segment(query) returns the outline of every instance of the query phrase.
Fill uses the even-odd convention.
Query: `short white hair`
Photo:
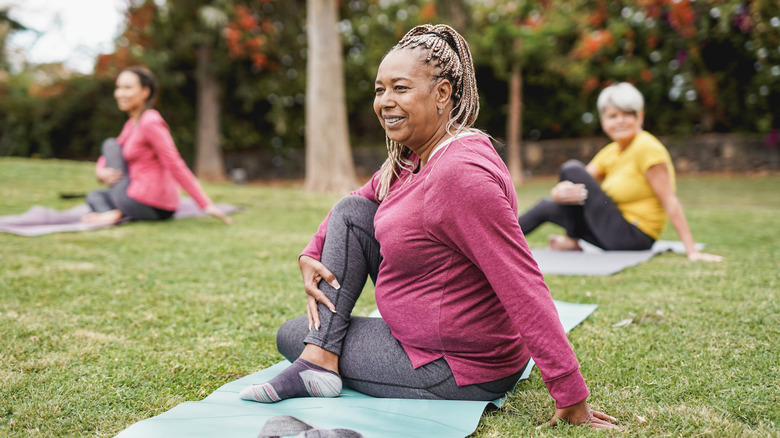
[[[608,107],[613,107],[626,112],[632,112],[638,114],[643,111],[644,105],[644,99],[641,93],[636,87],[629,83],[625,82],[622,82],[609,86],[602,91],[599,96],[597,102],[597,110],[601,116]]]

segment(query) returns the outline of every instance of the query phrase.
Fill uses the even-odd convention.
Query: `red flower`
[[[583,59],[592,57],[600,51],[602,47],[606,47],[612,45],[613,39],[611,32],[607,30],[597,30],[583,36],[573,54],[575,58]]]
[[[262,70],[265,66],[267,61],[267,57],[265,54],[261,53],[255,53],[251,56],[252,60],[253,66],[260,70]]]
[[[597,88],[599,87],[600,82],[598,78],[592,76],[587,78],[584,84],[583,89],[583,94],[587,95],[591,93]]]
[[[659,39],[657,35],[649,35],[647,39],[647,44],[648,48],[652,50],[656,48],[658,45]]]
[[[432,2],[427,2],[420,10],[420,18],[422,22],[428,22],[432,20],[436,16],[437,12],[436,5]]]
[[[704,77],[698,77],[694,79],[694,85],[703,104],[709,108],[713,108],[717,105],[718,101],[717,97],[718,93],[716,80],[711,76],[706,76]]]
[[[668,18],[670,25],[684,38],[693,38],[696,34],[696,29],[694,25],[695,19],[695,14],[693,9],[689,0],[679,0],[681,1],[671,3]]]
[[[258,36],[255,37],[247,41],[245,44],[246,49],[251,52],[256,52],[260,50],[264,43],[262,37]]]

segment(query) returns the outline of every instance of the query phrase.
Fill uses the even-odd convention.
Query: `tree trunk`
[[[307,28],[308,40],[307,63],[306,115],[306,172],[305,189],[310,191],[331,192],[347,192],[354,189],[357,185],[355,170],[348,135],[341,41],[337,25],[337,9],[335,0],[307,0]]]
[[[460,32],[463,32],[470,27],[470,16],[465,11],[469,8],[464,4],[464,0],[436,0],[435,4],[437,12],[442,19],[442,22],[450,25]]]
[[[513,64],[510,81],[509,96],[509,108],[507,120],[507,124],[508,168],[514,184],[519,186],[523,181],[522,141],[522,69],[519,64]]]
[[[199,47],[197,53],[197,153],[195,171],[195,175],[200,179],[211,182],[223,182],[227,180],[219,143],[220,125],[219,83],[212,70],[211,61],[212,48],[204,44]]]

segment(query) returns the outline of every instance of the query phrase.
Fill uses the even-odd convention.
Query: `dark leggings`
[[[569,160],[560,167],[559,181],[567,181],[586,185],[588,195],[584,205],[562,205],[546,197],[519,217],[519,223],[524,234],[529,234],[544,222],[552,222],[564,228],[568,237],[582,239],[604,250],[647,250],[653,245],[654,239],[626,220],[614,202],[601,188],[599,182],[587,172],[583,163],[576,160]]]
[[[502,396],[514,387],[526,364],[519,364],[517,373],[492,382],[457,387],[451,370],[443,357],[414,370],[408,356],[383,319],[350,315],[369,275],[375,282],[381,260],[378,243],[374,237],[373,219],[378,206],[362,196],[348,196],[337,203],[330,216],[321,261],[336,277],[341,287],[337,291],[324,281],[320,282],[319,287],[336,307],[338,313],[332,314],[323,304],[318,306],[321,328],[309,331],[306,315],[284,323],[277,334],[277,348],[290,362],[299,357],[306,344],[314,344],[339,355],[339,371],[345,386],[375,397],[427,399],[476,400],[489,401]]]
[[[112,210],[120,210],[123,216],[133,220],[151,221],[168,219],[173,215],[174,211],[163,210],[152,207],[134,200],[127,195],[127,191],[130,181],[126,164],[122,155],[121,145],[113,138],[109,138],[102,143],[101,152],[105,160],[106,167],[122,171],[122,177],[118,182],[107,189],[96,190],[89,193],[86,200],[92,211],[100,213]]]

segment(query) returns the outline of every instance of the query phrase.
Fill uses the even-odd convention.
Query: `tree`
[[[171,11],[179,14],[186,13],[189,20],[185,24],[187,38],[181,38],[181,42],[188,45],[190,50],[195,53],[196,65],[195,70],[197,89],[196,101],[197,121],[196,149],[197,153],[194,173],[198,178],[212,182],[222,182],[227,180],[220,147],[221,125],[219,69],[225,64],[214,58],[214,53],[221,40],[221,31],[227,20],[227,15],[224,9],[227,5],[207,0],[198,2],[169,0]]]
[[[453,24],[469,40],[476,65],[482,105],[477,127],[496,133],[505,129],[513,177],[523,175],[512,160],[523,155],[514,146],[524,139],[571,138],[599,133],[595,105],[598,91],[616,80],[634,82],[645,95],[647,129],[662,134],[688,135],[701,132],[746,132],[767,134],[767,145],[774,145],[780,125],[780,3],[768,1],[720,0],[545,0],[540,2],[503,0],[356,0],[340,3],[338,28],[341,41],[350,142],[363,148],[384,149],[383,134],[371,109],[374,74],[384,54],[409,29],[419,23],[444,22]],[[95,158],[100,138],[114,134],[122,115],[109,97],[117,69],[135,63],[147,64],[161,81],[162,97],[158,107],[168,121],[183,157],[192,164],[196,155],[195,144],[205,123],[198,122],[198,90],[206,88],[197,65],[207,65],[220,90],[210,95],[220,122],[208,131],[218,133],[220,150],[246,150],[245,155],[257,154],[262,168],[254,168],[255,176],[269,170],[280,176],[302,176],[305,124],[307,44],[304,0],[132,0],[125,32],[118,38],[115,53],[98,57],[96,78],[78,77],[40,80],[41,67],[27,65],[22,73],[6,72],[0,82],[0,153],[23,155],[34,153],[58,157]],[[211,47],[210,62],[198,48]],[[74,118],[65,118],[57,108],[67,108]],[[74,120],[85,123],[84,131],[74,129]]]
[[[447,23],[460,32],[465,32],[471,25],[470,15],[468,12],[469,9],[466,3],[467,0],[435,0],[434,3],[436,11],[444,23]]]
[[[273,154],[272,166],[294,170],[295,151],[302,148],[304,135],[303,111],[304,97],[305,42],[300,0],[200,0],[195,3],[181,0],[153,1],[149,0],[132,6],[128,12],[127,30],[117,41],[117,51],[112,57],[119,66],[141,61],[156,72],[164,92],[159,106],[168,120],[183,156],[190,161],[196,156],[196,174],[201,175],[204,163],[222,174],[221,150],[251,149]],[[202,144],[196,151],[191,147],[194,141]],[[218,144],[219,148],[203,147]],[[101,67],[100,71],[112,71]]]
[[[8,37],[12,32],[27,29],[9,16],[9,10],[5,9],[0,9],[0,71],[9,71],[9,66],[6,49],[6,42]]]
[[[408,0],[403,2],[353,1],[343,2],[339,11],[341,38],[343,44],[345,79],[349,86],[346,90],[349,130],[350,136],[353,144],[363,148],[367,147],[385,151],[385,141],[384,134],[372,109],[374,94],[374,81],[378,67],[388,50],[411,28],[422,23],[439,22],[433,0],[420,1]]]
[[[212,47],[203,43],[197,50],[197,125],[197,156],[195,170],[195,175],[203,180],[213,182],[222,182],[226,180],[225,170],[219,143],[220,131],[220,83],[212,66],[213,52]]]
[[[688,134],[739,129],[766,132],[780,124],[780,65],[780,53],[776,49],[780,39],[780,2],[747,2],[740,0],[648,0],[640,2],[599,0],[585,5],[576,26],[580,35],[569,53],[572,67],[587,75],[583,91],[588,93],[618,80],[636,83],[645,95],[647,111],[646,125],[651,125],[666,133]]]
[[[500,1],[487,5],[481,2],[474,2],[475,32],[470,35],[479,60],[492,66],[495,76],[509,81],[509,88],[506,121],[506,135],[508,168],[515,184],[522,184],[523,178],[522,143],[524,70],[526,65],[534,65],[538,68],[545,69],[559,57],[558,43],[565,40],[569,31],[568,18],[573,12],[567,1],[556,2],[548,1],[537,2]]]
[[[509,98],[506,133],[508,152],[508,168],[514,184],[518,185],[522,183],[524,179],[522,153],[522,115],[523,111],[522,67],[519,62],[515,62],[512,66],[510,77],[509,92]]]
[[[341,42],[337,26],[337,12],[335,0],[307,0],[307,34],[308,32],[306,107],[306,174],[305,189],[315,191],[345,192],[355,188],[356,180],[352,155],[350,150],[347,124]]]
[[[305,58],[298,46],[303,47],[300,36],[303,32],[298,8],[300,1],[265,0],[257,1],[200,0],[196,2],[178,0],[156,1],[148,0],[136,4],[128,10],[126,31],[117,41],[117,52],[111,57],[116,67],[102,66],[99,71],[114,74],[116,69],[134,63],[145,63],[156,73],[164,91],[164,96],[159,105],[169,122],[183,156],[194,163],[195,174],[204,180],[217,181],[225,179],[222,149],[272,149],[282,157],[274,157],[274,164],[284,160],[289,149],[303,143],[303,115],[296,112],[302,108],[304,87],[296,72],[303,69]]]
[[[195,120],[196,128],[195,136],[197,156],[194,172],[197,177],[206,181],[219,182],[226,180],[225,171],[220,148],[220,83],[218,77],[222,63],[213,57],[214,49],[221,42],[221,30],[227,20],[227,15],[222,9],[212,6],[208,0],[193,2],[178,0],[169,0],[161,6],[152,0],[146,0],[130,6],[126,12],[126,29],[118,39],[115,53],[98,59],[95,70],[98,76],[115,76],[119,70],[130,65],[139,63],[148,65],[156,75],[164,90],[177,82],[184,63],[195,78],[196,90],[194,103],[196,117],[186,114],[190,120]],[[174,132],[180,129],[181,124],[176,117],[182,115],[171,112],[175,122],[171,124]],[[179,100],[184,93],[173,93],[172,98]],[[178,63],[172,70],[171,63]]]

